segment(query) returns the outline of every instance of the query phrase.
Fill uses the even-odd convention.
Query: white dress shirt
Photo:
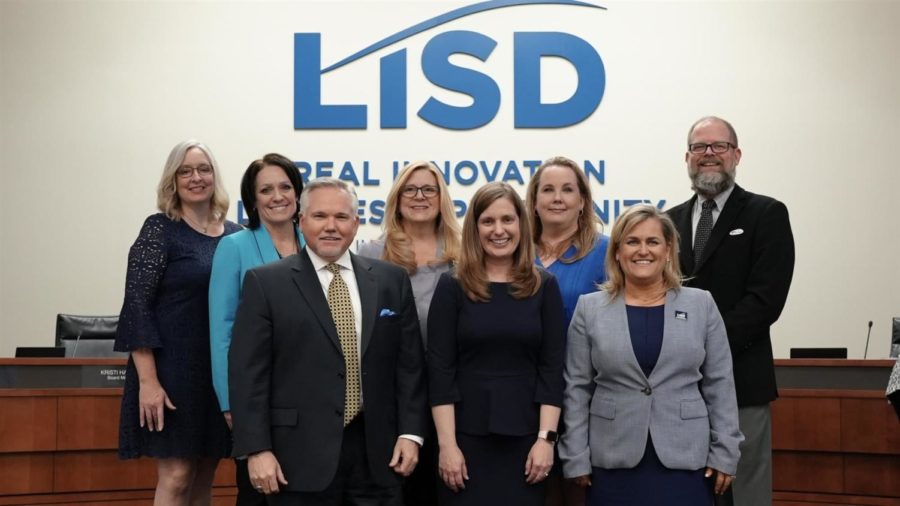
[[[713,227],[714,226],[721,212],[734,189],[734,185],[733,185],[713,198],[716,203],[716,207],[712,212]],[[696,232],[700,218],[703,203],[708,199],[698,194],[692,213],[692,240],[691,244],[693,245],[696,237]]]

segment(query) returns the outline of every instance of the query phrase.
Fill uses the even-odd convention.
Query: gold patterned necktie
[[[340,266],[334,263],[330,263],[326,267],[333,275],[327,291],[327,296],[329,308],[336,327],[345,361],[345,388],[344,425],[348,425],[360,411],[360,401],[361,393],[355,321],[349,290],[340,273]]]

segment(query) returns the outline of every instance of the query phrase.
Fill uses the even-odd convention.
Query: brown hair
[[[564,263],[572,263],[586,256],[594,245],[600,234],[597,228],[603,225],[593,209],[593,201],[589,183],[584,172],[576,162],[563,156],[557,156],[544,161],[532,177],[528,184],[526,201],[528,218],[533,221],[532,238],[538,252],[544,251],[541,238],[543,230],[542,222],[536,211],[536,200],[539,189],[541,174],[549,167],[556,166],[568,168],[574,173],[580,195],[583,201],[583,205],[577,221],[577,229],[573,235],[559,244],[554,252],[558,260]],[[570,246],[575,244],[576,250],[574,255],[567,257],[561,257]]]
[[[384,250],[382,259],[405,268],[410,275],[416,272],[417,264],[409,236],[405,233],[399,208],[402,189],[415,171],[424,170],[434,175],[439,189],[439,212],[435,222],[435,232],[443,246],[443,255],[440,262],[455,263],[460,256],[460,227],[456,217],[454,205],[442,175],[433,164],[425,161],[415,161],[404,167],[398,175],[387,197],[383,226],[384,232]]]
[[[513,297],[519,299],[534,295],[540,288],[541,278],[534,261],[534,244],[527,239],[531,237],[530,222],[525,216],[525,206],[516,191],[507,183],[493,182],[485,185],[476,192],[471,201],[469,210],[465,217],[462,233],[462,248],[459,263],[454,274],[469,298],[476,301],[483,302],[490,300],[487,277],[484,262],[484,253],[479,236],[478,223],[479,218],[492,203],[502,198],[506,198],[513,204],[519,219],[520,241],[513,255],[513,263],[510,274],[512,279],[510,292]]]

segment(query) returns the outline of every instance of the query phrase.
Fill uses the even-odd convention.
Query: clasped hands
[[[448,488],[455,492],[465,489],[465,482],[469,477],[463,453],[455,443],[439,448],[439,475]],[[532,446],[526,459],[524,472],[526,483],[535,484],[544,480],[548,477],[553,464],[553,444],[543,439],[537,439]]]

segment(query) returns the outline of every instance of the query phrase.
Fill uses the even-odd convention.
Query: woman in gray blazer
[[[681,286],[677,232],[670,219],[653,206],[632,206],[615,221],[605,264],[609,278],[600,291],[580,297],[569,329],[565,378],[564,418],[567,432],[559,447],[565,476],[588,488],[588,505],[712,505],[713,493],[721,494],[730,486],[739,458],[740,434],[730,352],[722,319],[709,292]]]

